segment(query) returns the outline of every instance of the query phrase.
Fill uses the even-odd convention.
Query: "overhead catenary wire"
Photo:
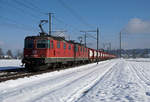
[[[14,2],[13,2],[6,0],[2,0],[2,5],[1,3],[0,7],[5,10],[5,8],[6,7],[10,9],[6,9],[8,11],[5,13],[9,12],[8,14],[10,15],[15,13],[18,12],[17,15],[24,16],[23,14],[27,14],[29,16],[31,17],[29,18],[33,20],[31,21],[35,20],[33,21],[38,21],[35,19],[39,19],[37,15],[36,17],[33,13],[28,12],[26,9],[21,8],[20,9],[21,5],[19,5]],[[6,24],[4,25],[11,26],[13,29],[14,27],[18,29],[22,29],[28,31],[26,30],[31,30],[29,31],[34,30],[35,32],[35,28],[33,26],[32,27],[30,22],[30,25],[27,25],[23,23],[20,22],[22,22],[21,18],[20,20],[16,19],[13,18],[15,17],[7,16],[7,17],[3,15],[0,15],[1,20],[4,20],[1,22],[3,22]],[[16,6],[17,5],[19,6]]]
[[[36,31],[35,30],[35,29],[29,25],[22,24],[18,24],[18,22],[9,18],[2,16],[0,16],[1,20],[2,18],[6,25],[7,25],[11,26],[11,24],[13,28],[14,27],[18,29],[29,30],[31,31],[32,30]],[[9,23],[7,22],[8,20],[9,22]],[[10,23],[10,22],[11,22],[12,23]],[[4,24],[3,23],[3,25],[4,25]]]
[[[37,12],[37,10],[35,10],[35,8],[32,6],[30,6],[26,4],[23,2],[20,1],[22,0],[14,0],[14,2],[25,7],[25,8],[30,9],[30,10],[35,12],[36,11]]]
[[[21,16],[25,17],[26,16],[26,18],[32,20],[32,21],[36,21],[36,19],[31,15],[29,15],[29,14],[24,16],[23,14],[27,13],[26,12],[21,10],[22,9],[18,10],[18,9],[14,7],[15,8],[10,8],[5,10],[5,12],[10,12],[9,13],[9,15],[13,15],[15,13],[18,15],[16,16],[23,17]],[[12,16],[11,19],[14,19]],[[10,19],[10,16],[6,16],[9,17]],[[17,9],[17,11],[14,10]],[[4,9],[6,8],[1,8]],[[8,11],[6,11],[6,10],[7,10]],[[21,12],[20,13],[20,11],[21,11]]]
[[[95,28],[95,27],[86,22],[86,20],[81,16],[72,8],[66,4],[63,0],[57,0],[63,7],[67,9],[70,13],[71,14],[80,22],[84,25],[89,27],[90,28]]]
[[[19,2],[17,0],[14,0],[18,2],[17,3],[22,4],[22,6],[28,7],[30,6],[29,5],[34,7],[35,8],[37,8],[33,10],[37,11],[40,11],[40,14],[44,14],[43,15],[47,13],[44,13],[42,9],[41,9],[35,5],[30,1],[23,2]],[[31,9],[31,8],[32,7],[28,8]],[[28,5],[26,4],[30,4]],[[49,14],[49,13],[48,12],[48,14]]]
[[[30,7],[31,7],[36,11],[42,14],[42,15],[46,13],[44,12],[43,11],[43,10],[37,6],[36,7],[35,3],[32,3],[31,0],[26,0],[26,3],[30,5]]]
[[[15,0],[14,1],[15,3],[24,7],[29,10],[28,14],[32,15],[34,18],[39,19],[39,16],[36,16],[40,14],[31,7],[19,1]],[[31,12],[32,10],[32,14]],[[44,15],[44,14],[43,13],[43,15]]]
[[[70,27],[76,31],[79,31],[79,29],[70,24],[68,24],[58,18],[59,17],[54,16],[53,17],[56,21],[61,23],[68,27]]]
[[[79,34],[76,32],[80,30],[74,26],[70,24],[65,23],[64,21],[53,15],[53,18],[58,22],[66,26],[66,27],[70,27],[69,28],[73,30],[69,33]],[[70,41],[70,36],[69,39]],[[68,36],[69,36],[69,35],[68,34]]]
[[[93,38],[93,39],[97,39],[97,38],[87,33],[87,36]]]
[[[27,9],[22,9],[24,8],[20,5],[18,3],[5,0],[6,1],[3,0],[3,2],[1,6],[2,6],[6,7],[6,4],[8,9],[9,8],[11,8],[11,10],[16,9],[16,11],[18,11],[20,15],[20,13],[25,14],[27,14],[22,16],[24,16],[29,15],[31,19],[32,18],[34,19],[32,20],[38,19],[40,18],[36,15],[38,15],[37,12],[35,16],[35,13],[32,12],[31,14],[31,11],[27,11]],[[15,4],[15,5],[14,6],[14,4]],[[6,8],[6,10],[7,10],[7,9]],[[11,13],[11,12],[10,11],[10,13]],[[14,13],[13,12],[13,14],[14,14]],[[18,13],[17,14],[18,16]]]

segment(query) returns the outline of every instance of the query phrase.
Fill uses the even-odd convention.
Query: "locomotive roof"
[[[24,39],[32,38],[30,39],[37,39],[35,38],[40,39],[52,39],[62,41],[68,41],[64,39],[66,38],[60,37],[58,37],[49,35],[45,35],[43,36],[28,36]]]
[[[49,35],[39,36],[41,35],[37,36],[28,36],[24,39],[32,38],[30,39],[43,39],[41,38],[47,39],[51,39],[55,40],[69,42],[67,43],[77,44],[81,46],[85,46],[82,44],[78,43],[73,40],[65,40],[65,38],[63,37],[61,37]]]

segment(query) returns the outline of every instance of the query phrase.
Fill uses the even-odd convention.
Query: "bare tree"
[[[137,57],[137,53],[136,49],[133,49],[132,52],[132,58],[136,58]]]
[[[0,49],[0,59],[3,58],[4,53],[3,52],[1,47]]]
[[[13,54],[12,54],[11,50],[9,50],[5,53],[10,57],[13,58]]]
[[[144,49],[143,56],[144,58],[148,58],[148,49]]]
[[[23,52],[19,50],[17,50],[16,58],[21,59],[23,58]]]

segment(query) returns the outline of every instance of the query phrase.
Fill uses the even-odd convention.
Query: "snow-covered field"
[[[68,69],[64,70],[47,73],[40,75],[33,76],[28,78],[22,78],[15,80],[11,80],[1,83],[0,84],[0,102],[150,102],[150,62],[146,59],[113,59],[115,60],[110,60],[101,62],[97,65],[96,63]]]
[[[3,70],[13,69],[22,68],[21,65],[21,60],[15,60],[17,59],[11,60],[13,59],[8,60],[4,60],[0,59],[0,71]]]

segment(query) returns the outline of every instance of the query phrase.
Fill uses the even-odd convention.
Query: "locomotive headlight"
[[[45,55],[41,55],[41,57],[45,57]]]
[[[28,57],[28,55],[25,55],[25,57]]]
[[[32,53],[33,54],[37,54],[37,50],[33,50]]]

